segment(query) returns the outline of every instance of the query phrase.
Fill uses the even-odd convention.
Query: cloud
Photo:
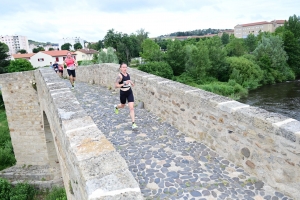
[[[1,35],[11,35],[15,34],[24,35],[33,40],[47,42],[55,42],[64,37],[79,37],[89,41],[97,41],[103,39],[108,30],[113,28],[116,31],[131,34],[142,28],[149,32],[149,36],[153,37],[178,31],[186,31],[198,29],[215,28],[233,28],[236,24],[248,23],[256,21],[269,21],[275,19],[287,19],[295,13],[300,6],[300,2],[295,0],[277,1],[266,0],[262,1],[255,0],[249,1],[230,0],[226,1],[222,0],[211,1],[195,0],[179,0],[175,1],[167,0],[147,0],[143,1],[137,0],[102,0],[101,2],[96,0],[75,0],[66,2],[61,0],[41,1],[25,0],[21,3],[5,0],[1,0],[0,17]]]

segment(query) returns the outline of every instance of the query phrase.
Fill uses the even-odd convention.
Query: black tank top
[[[124,76],[121,72],[120,74],[122,75],[122,79],[119,83],[119,84],[123,84],[124,82],[125,81],[130,80],[130,76],[127,72],[127,76]],[[127,88],[132,86],[129,84],[121,87],[122,88]]]

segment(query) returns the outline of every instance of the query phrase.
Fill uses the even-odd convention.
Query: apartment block
[[[65,37],[67,38],[60,39],[59,42],[59,47],[60,49],[62,45],[66,43],[70,43],[72,45],[71,50],[74,50],[74,44],[79,43],[81,44],[84,49],[85,45],[85,40],[79,37]]]
[[[272,20],[274,21],[266,22],[268,21],[257,22],[245,24],[239,24],[234,27],[234,33],[235,37],[240,38],[247,38],[248,35],[252,33],[252,34],[257,35],[261,32],[275,32],[276,28],[277,28],[284,25],[285,20]]]
[[[1,35],[0,38],[0,42],[5,43],[9,48],[9,55],[16,54],[19,50],[23,49],[29,52],[29,46],[27,37],[25,36],[16,35],[12,36],[5,36]]]

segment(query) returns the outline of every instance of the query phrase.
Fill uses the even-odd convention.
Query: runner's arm
[[[119,83],[122,79],[120,73],[116,79],[115,84],[115,88],[120,88],[125,85],[123,84],[119,84]]]

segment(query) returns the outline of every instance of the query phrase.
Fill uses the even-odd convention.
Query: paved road
[[[128,107],[120,111],[117,116],[113,111],[113,105],[119,103],[119,94],[112,91],[104,87],[77,82],[75,90],[72,90],[78,99],[82,106],[93,119],[99,128],[113,144],[126,161],[134,177],[138,182],[145,199],[188,199],[192,200],[217,199],[240,199],[253,200],[268,199],[272,200],[283,199],[290,199],[254,177],[246,173],[243,169],[236,166],[216,153],[205,145],[187,136],[169,124],[164,122],[158,117],[144,109],[136,109],[136,122],[139,127],[138,131],[132,131]]]

